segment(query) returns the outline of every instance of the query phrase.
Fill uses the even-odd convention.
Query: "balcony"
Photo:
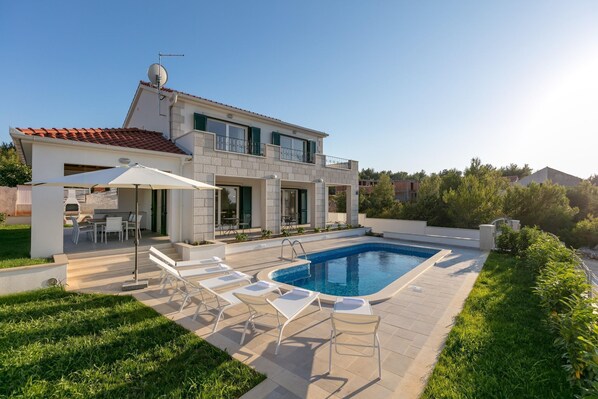
[[[351,161],[346,159],[331,156],[325,155],[325,166],[327,167],[341,169],[351,169]]]
[[[308,153],[302,150],[296,150],[280,146],[280,160],[307,163],[315,163],[314,154]]]
[[[265,143],[254,142],[246,140],[226,137],[224,136],[215,135],[215,149],[222,151],[260,156],[265,156]]]

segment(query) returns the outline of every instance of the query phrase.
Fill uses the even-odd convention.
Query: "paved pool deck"
[[[389,300],[373,305],[374,313],[382,317],[379,333],[382,350],[382,378],[377,380],[377,359],[373,357],[345,356],[333,355],[333,370],[327,374],[328,363],[331,307],[324,304],[320,312],[317,306],[308,307],[300,318],[294,321],[286,328],[278,356],[274,355],[277,331],[271,320],[264,318],[256,323],[256,330],[247,335],[244,346],[239,345],[248,310],[241,305],[232,308],[221,322],[217,333],[212,333],[214,314],[203,314],[195,321],[191,320],[197,304],[189,305],[179,314],[179,300],[168,304],[169,294],[165,292],[161,294],[157,284],[158,271],[149,271],[141,277],[150,279],[150,288],[133,294],[139,300],[255,369],[267,375],[267,379],[245,395],[243,399],[260,398],[417,398],[421,393],[452,326],[454,318],[460,311],[488,254],[472,249],[412,243],[369,237],[359,237],[326,240],[303,244],[308,253],[356,243],[377,241],[425,246],[452,250],[450,254],[418,276]],[[226,263],[238,270],[254,275],[263,269],[285,263],[280,260],[280,247],[227,256]],[[354,344],[360,339],[349,338]]]

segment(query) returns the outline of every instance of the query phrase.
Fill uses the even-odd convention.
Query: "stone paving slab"
[[[136,298],[245,363],[267,375],[267,379],[242,398],[338,398],[342,397],[361,398],[417,398],[421,393],[453,323],[473,285],[488,254],[476,250],[453,247],[441,247],[452,250],[451,254],[419,276],[391,299],[373,306],[374,312],[382,317],[379,333],[381,341],[382,378],[377,380],[377,358],[333,355],[333,370],[327,374],[328,366],[331,306],[323,305],[322,312],[315,306],[308,308],[300,318],[291,323],[285,330],[279,353],[274,355],[277,331],[267,319],[256,323],[256,330],[248,334],[243,347],[239,343],[248,311],[242,305],[230,308],[216,333],[212,333],[214,314],[204,314],[195,321],[191,319],[195,309],[195,303],[178,312],[180,301],[168,303],[169,293],[160,293],[157,284],[158,272],[148,274],[151,285],[148,289],[134,294]],[[270,267],[280,258],[280,247],[227,256],[226,263],[238,270],[255,274],[260,270],[260,263]],[[369,237],[329,240],[304,244],[307,253],[349,244],[381,240]],[[382,240],[386,242],[399,242],[394,240]]]

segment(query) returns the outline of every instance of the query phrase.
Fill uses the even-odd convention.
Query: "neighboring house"
[[[222,191],[154,191],[141,194],[140,207],[152,220],[147,226],[154,231],[169,235],[172,241],[198,241],[215,238],[216,227],[233,219],[245,226],[281,232],[283,218],[297,218],[297,223],[322,228],[327,222],[328,186],[345,186],[347,190],[347,223],[358,224],[358,162],[323,155],[325,133],[167,88],[162,88],[158,111],[157,89],[142,81],[138,87],[122,128],[110,129],[47,129],[11,128],[10,133],[23,161],[31,165],[34,181],[118,165],[121,158],[223,187]],[[32,256],[47,256],[62,252],[63,189],[37,186],[32,191]],[[132,211],[133,190],[119,189],[118,211]]]
[[[549,180],[553,183],[558,184],[564,186],[577,186],[582,180],[581,178],[553,169],[549,167],[545,167],[528,176],[519,179],[516,183],[524,186],[528,186],[532,182],[542,184]]]
[[[420,182],[413,180],[393,180],[392,183],[394,188],[395,196],[395,200],[402,202],[416,201],[417,197],[417,194],[419,190]],[[378,183],[378,180],[359,180],[359,187],[364,189],[366,193],[370,194]]]

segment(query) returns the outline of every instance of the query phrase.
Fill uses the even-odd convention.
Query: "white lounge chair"
[[[272,301],[263,297],[257,297],[239,293],[233,293],[237,298],[248,306],[250,314],[248,320],[246,321],[240,343],[242,345],[244,341],[248,325],[253,322],[255,318],[264,315],[268,315],[275,316],[278,323],[277,327],[279,331],[275,354],[277,354],[280,344],[284,328],[300,314],[304,310],[316,300],[321,311],[321,305],[319,297],[320,293],[298,288],[295,288]]]
[[[373,315],[370,303],[361,298],[338,298],[334,306],[333,312],[331,315],[332,328],[331,332],[328,373],[331,373],[332,359],[332,347],[335,346],[335,352],[340,355],[347,355],[347,353],[341,353],[338,349],[339,346],[372,348],[374,352],[370,355],[368,354],[360,355],[353,352],[349,355],[358,356],[372,357],[378,354],[378,378],[381,378],[381,367],[380,344],[379,338],[377,332],[381,320],[380,316]],[[353,343],[338,343],[337,338],[341,333],[346,335],[361,336],[372,335],[372,345]]]
[[[173,281],[174,290],[169,300],[172,301],[175,295],[179,293],[184,297],[179,311],[182,311],[187,302],[193,297],[198,295],[202,296],[201,301],[205,302],[202,292],[204,288],[200,286],[198,282],[192,280],[220,273],[228,273],[226,275],[204,280],[210,287],[217,288],[244,282],[250,283],[251,277],[243,273],[233,271],[228,265],[220,264],[208,267],[191,269],[175,269],[159,258],[150,253],[149,259],[161,269],[165,275],[162,281]]]
[[[150,260],[152,255],[153,256],[171,267],[181,271],[183,277],[194,278],[200,278],[212,274],[232,272],[232,268],[222,263],[222,259],[218,257],[213,257],[208,259],[181,261],[176,261],[171,258],[152,246],[149,251],[150,253]],[[174,284],[176,280],[169,277],[164,268],[161,268],[160,280],[161,290],[162,293],[168,283]],[[198,268],[195,266],[201,266]]]
[[[216,302],[216,306],[213,306],[204,301],[198,306],[194,315],[193,320],[197,318],[198,314],[203,313],[201,310],[202,304],[208,312],[211,309],[218,311],[218,314],[213,328],[213,332],[217,331],[218,324],[227,309],[231,307],[243,303],[235,294],[239,294],[254,297],[264,296],[275,291],[282,295],[279,285],[272,283],[262,281],[224,292],[218,292],[203,283],[205,282],[201,281],[197,283],[212,294]]]

